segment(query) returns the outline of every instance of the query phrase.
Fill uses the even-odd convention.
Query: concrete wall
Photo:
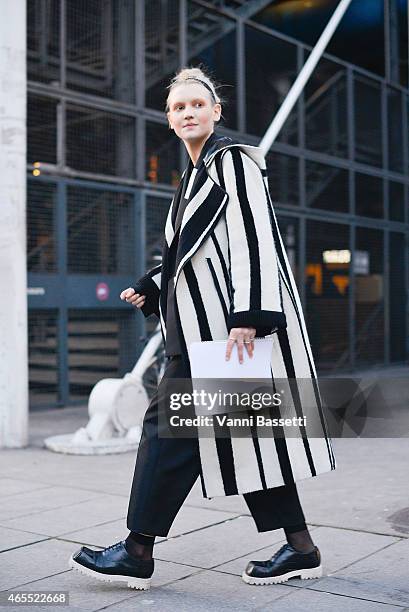
[[[0,39],[0,447],[19,447],[27,444],[28,394],[27,317],[26,246],[26,42],[26,0],[1,0]]]

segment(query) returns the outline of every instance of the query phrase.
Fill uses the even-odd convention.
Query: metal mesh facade
[[[275,2],[229,0],[143,1],[126,0],[27,0],[28,73],[28,161],[27,219],[30,326],[30,385],[32,404],[63,404],[85,400],[95,382],[105,376],[121,376],[130,369],[157,320],[144,318],[118,299],[120,292],[160,259],[162,234],[168,206],[187,160],[185,148],[168,126],[164,110],[169,80],[181,66],[204,64],[224,87],[219,91],[226,100],[219,132],[257,145],[311,50],[313,28],[299,28],[294,39],[274,21]],[[406,362],[408,354],[408,277],[409,99],[404,27],[391,33],[397,0],[373,0],[381,23],[371,34],[376,54],[363,47],[357,56],[354,39],[342,50],[336,34],[267,157],[270,190],[304,306],[311,342],[319,371],[328,372]],[[392,48],[387,43],[397,38],[399,45]]]

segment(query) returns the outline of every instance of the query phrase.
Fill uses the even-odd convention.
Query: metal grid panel
[[[135,238],[133,230],[133,195],[128,193],[74,186],[69,186],[67,190],[68,259],[68,272],[73,273],[88,273],[121,274],[134,273],[134,260]]]
[[[388,133],[388,161],[389,169],[393,171],[403,173],[404,169],[404,153],[403,149],[404,145],[404,139],[401,120],[400,122],[397,118],[402,116],[402,96],[401,92],[390,87],[387,88],[388,104],[388,123],[387,127]]]
[[[272,151],[270,151],[266,158],[268,176],[270,193],[273,201],[279,204],[286,204],[299,205],[299,179],[298,158]]]
[[[29,180],[27,186],[27,268],[29,272],[35,272],[48,273],[57,271],[56,237],[56,224],[55,220],[56,212],[56,198],[57,192],[56,185],[34,180]]]
[[[366,174],[356,173],[355,178],[356,195],[355,199],[356,201],[355,206],[357,215],[378,218],[383,218],[384,214],[383,197],[383,182],[380,178]]]
[[[388,183],[389,193],[389,219],[393,221],[404,222],[405,220],[405,199],[404,184],[397,182],[391,181]]]
[[[405,257],[405,250],[406,238],[403,233],[395,232],[391,232],[389,243],[389,269],[390,273],[389,284],[389,303],[390,317],[389,322],[390,344],[390,358],[392,362],[403,362],[406,358],[407,330],[407,321],[405,303],[405,268],[402,264]]]
[[[361,76],[356,74],[354,78],[354,94],[355,128],[356,137],[355,146],[355,160],[369,165],[382,166],[382,124],[381,101],[381,88],[379,82]]]
[[[187,4],[187,50],[189,66],[199,66],[203,63],[207,71],[214,75],[215,79],[221,82],[225,86],[220,89],[220,93],[226,101],[222,109],[223,117],[219,124],[231,129],[237,129],[237,80],[236,76],[237,62],[236,39],[236,21],[227,18],[219,13],[203,7],[190,0]]]
[[[50,84],[60,81],[60,50],[59,46],[60,30],[60,0],[27,0],[27,74],[28,78],[41,82]]]
[[[30,95],[29,94],[27,102],[27,162],[30,163],[38,162],[57,163],[57,102],[55,99]]]
[[[67,104],[66,123],[67,166],[84,171],[126,177],[135,177],[135,120],[130,117],[77,105]]]
[[[161,124],[150,122],[146,122],[146,179],[153,183],[168,183],[175,186],[178,184],[181,175],[180,168],[180,142],[172,130]]]
[[[167,93],[166,88],[171,78],[180,67],[180,0],[169,0],[165,3],[161,0],[145,0],[145,70],[146,106],[164,112]]]
[[[345,255],[349,247],[349,226],[312,220],[307,220],[305,281],[306,285],[306,305],[305,312],[308,332],[317,366],[323,370],[331,370],[344,360],[344,355],[349,353],[348,339],[349,329],[348,304],[349,264]]]
[[[87,400],[94,385],[103,378],[116,378],[121,377],[132,368],[135,358],[135,349],[129,329],[130,320],[134,313],[125,313],[116,311],[73,309],[68,311],[68,362],[69,392],[71,401]]]
[[[312,150],[339,157],[347,157],[348,153],[347,120],[348,122],[347,111],[346,70],[344,66],[323,58],[318,64],[306,85],[304,111],[306,147]]]
[[[246,73],[245,77],[246,87],[246,131],[257,136],[263,136],[273,117],[280,107],[297,75],[297,49],[296,45],[283,41],[264,32],[259,31],[246,25],[245,34]],[[296,104],[276,140],[294,145],[298,144],[298,107]]]
[[[127,0],[66,0],[66,51],[67,83],[71,89],[108,97],[126,102],[133,102],[135,90],[134,84],[135,64],[134,46],[135,42],[135,2]]]
[[[349,208],[349,174],[347,170],[337,167],[319,163],[306,161],[306,204],[313,208],[324,209],[339,212],[348,212]]]
[[[383,243],[383,231],[370,228],[356,227],[356,250],[355,254],[356,262],[355,276],[354,280],[355,284],[355,345],[354,349],[356,365],[361,366],[377,364],[384,365],[384,294]]]
[[[30,310],[28,316],[28,353],[29,375],[29,401],[31,407],[47,404],[55,404],[58,399],[58,353],[57,312],[49,310]]]

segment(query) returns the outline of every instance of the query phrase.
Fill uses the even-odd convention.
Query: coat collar
[[[228,193],[212,179],[208,172],[208,168],[218,153],[233,146],[237,146],[249,155],[259,166],[262,170],[266,168],[264,156],[260,148],[240,143],[227,136],[222,136],[212,133],[204,145],[198,160],[192,171],[184,198],[188,199],[181,223],[176,255],[175,276],[175,285],[184,266],[191,258],[206,238],[219,219],[228,201]],[[164,256],[171,247],[175,234],[172,220],[174,216],[174,208],[181,195],[182,186],[187,167],[182,175],[179,185],[171,204],[168,215],[165,230],[166,242]]]

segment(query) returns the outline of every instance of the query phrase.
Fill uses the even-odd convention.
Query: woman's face
[[[191,83],[187,84],[181,84],[173,88],[170,93],[168,102],[169,108],[167,115],[170,127],[173,128],[178,137],[187,142],[201,141],[207,138],[214,129],[214,123],[220,119],[221,107],[219,103],[214,104],[211,94],[204,86],[199,83]]]

